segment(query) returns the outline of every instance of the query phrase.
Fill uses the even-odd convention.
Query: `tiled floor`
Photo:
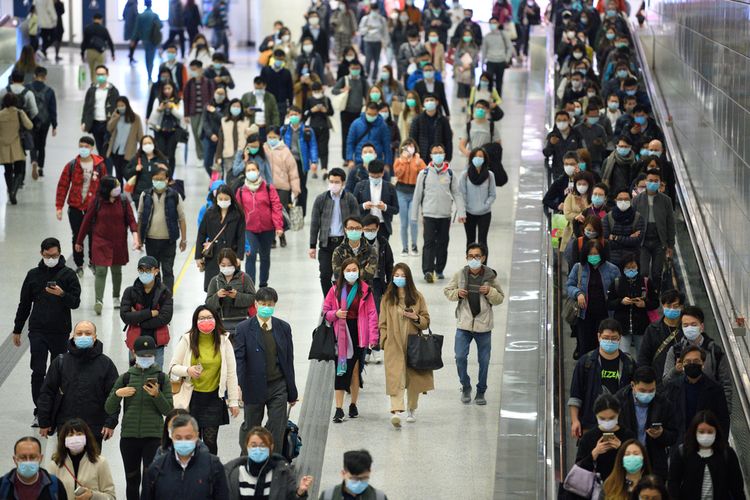
[[[342,454],[347,449],[368,448],[374,456],[373,484],[383,486],[391,499],[424,498],[458,498],[487,499],[492,497],[499,412],[499,391],[504,349],[505,306],[497,307],[487,407],[465,406],[458,401],[459,389],[453,357],[454,308],[442,295],[443,282],[429,285],[420,280],[417,284],[429,303],[434,332],[446,335],[443,356],[446,366],[435,375],[436,390],[421,399],[417,422],[397,432],[390,427],[382,366],[368,366],[360,404],[361,418],[330,428],[321,482],[326,485],[338,481]],[[37,264],[39,243],[46,236],[56,236],[64,243],[63,254],[71,254],[69,226],[66,221],[58,222],[54,215],[55,186],[62,167],[76,153],[83,94],[77,87],[78,58],[70,51],[63,64],[51,71],[51,81],[61,83],[57,88],[60,120],[59,134],[48,141],[48,162],[45,179],[35,182],[28,177],[17,206],[9,206],[4,189],[0,189],[0,247],[4,260],[4,297],[0,307],[8,332],[12,327],[18,293],[26,271]],[[307,257],[308,228],[288,235],[289,247],[272,251],[271,283],[280,293],[277,315],[291,323],[294,333],[298,387],[304,388],[308,364],[309,335],[317,318],[321,301],[316,262]],[[504,163],[511,181],[499,191],[490,232],[490,263],[498,271],[501,283],[507,287],[513,234],[513,220],[520,160],[525,99],[525,81],[517,68],[506,72],[505,119],[500,123],[505,150]],[[0,441],[0,472],[11,468],[11,444],[19,437],[31,433],[32,403],[29,388],[29,356],[26,352],[0,388],[2,434]],[[88,272],[83,280],[82,307],[74,313],[74,320],[94,319],[106,352],[123,372],[127,366],[127,354],[123,343],[122,324],[107,297],[102,317],[93,315],[93,275]],[[202,276],[196,269],[189,251],[177,257],[174,272],[179,275],[172,329],[174,338],[187,329],[193,308],[203,301]],[[111,80],[143,116],[148,90],[142,63],[130,69],[125,54],[119,51],[117,61],[111,64]],[[207,178],[191,152],[187,165],[178,162],[176,176],[185,180],[188,194],[187,205],[189,240],[195,240],[197,211],[205,199]],[[238,97],[251,87],[252,77],[258,73],[250,53],[234,51],[236,64],[232,71],[237,87],[230,95]],[[448,276],[463,266],[465,235],[459,224],[453,224],[447,272]],[[220,430],[219,454],[225,462],[237,455],[238,420]],[[111,463],[119,498],[124,498],[124,477],[116,437],[104,445],[104,453]],[[132,283],[139,254],[131,251],[131,261],[124,271],[124,284]],[[324,181],[309,179],[310,201],[326,187]],[[339,133],[332,133],[331,158],[339,158],[340,144]],[[464,128],[455,102],[453,124],[458,136]],[[419,275],[420,257],[403,258]],[[469,371],[476,377],[476,351],[472,348]],[[453,168],[463,170],[466,160],[457,152]],[[399,262],[398,220],[392,242]],[[112,295],[109,285],[104,297]]]

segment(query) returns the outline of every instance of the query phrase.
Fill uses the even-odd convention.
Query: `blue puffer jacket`
[[[273,185],[273,176],[269,165],[266,159],[265,159],[259,155],[251,156],[248,159],[255,162],[260,167],[260,175],[267,184]],[[239,177],[244,175],[245,164],[244,157],[244,150],[238,150],[233,163],[232,172],[234,178]]]
[[[382,117],[378,116],[374,122],[368,123],[363,112],[360,117],[353,122],[348,133],[346,143],[346,159],[357,163],[361,163],[361,154],[362,146],[367,143],[373,144],[379,159],[383,161],[388,165],[392,165],[392,151],[390,145],[391,136],[389,127],[385,122]]]
[[[317,141],[313,129],[300,123],[299,131],[300,153],[304,172],[308,171],[311,163],[319,164]],[[287,147],[292,151],[292,138],[293,132],[291,126],[284,126],[281,131],[282,138]]]
[[[588,302],[588,292],[589,276],[591,265],[587,263],[582,268],[580,263],[576,263],[571,270],[566,284],[568,296],[575,300],[579,294],[583,293]],[[621,274],[619,269],[614,265],[606,261],[599,266],[605,297],[605,303],[607,299],[606,294],[614,280]],[[579,319],[585,319],[586,315],[586,309],[579,309]],[[581,284],[579,289],[578,285],[578,273],[581,272]]]

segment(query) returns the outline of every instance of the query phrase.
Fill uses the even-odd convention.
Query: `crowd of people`
[[[628,18],[630,6],[626,2],[611,0],[594,5],[591,1],[561,0],[553,5],[557,110],[543,150],[552,180],[542,202],[552,215],[560,250],[556,264],[568,277],[557,292],[564,297],[562,314],[576,340],[568,406],[571,443],[577,446],[575,461],[563,484],[565,498],[622,499],[702,499],[746,498],[738,456],[728,442],[733,389],[727,359],[717,335],[707,331],[704,310],[686,302],[672,264],[675,247],[675,179],[662,130],[652,114]]]
[[[455,303],[457,325],[454,347],[461,403],[486,406],[494,311],[505,299],[497,273],[487,265],[489,231],[498,187],[505,183],[500,136],[502,82],[506,68],[526,55],[530,26],[540,23],[539,6],[532,0],[515,8],[506,0],[495,2],[491,19],[473,20],[473,10],[432,0],[421,11],[409,0],[400,9],[381,2],[316,1],[306,8],[304,28],[298,34],[279,20],[259,46],[256,78],[242,83],[233,80],[228,37],[229,2],[218,0],[204,13],[193,0],[169,2],[169,37],[162,41],[162,23],[148,0],[139,14],[137,0],[128,0],[122,18],[133,72],[137,45],[142,44],[150,88],[141,114],[111,81],[106,52],[117,54],[101,13],[85,29],[80,51],[90,70],[90,85],[84,90],[76,155],[51,167],[44,154],[48,132],[58,130],[57,90],[47,83],[48,69],[41,65],[33,29],[5,89],[0,91],[0,151],[11,205],[17,205],[29,158],[33,181],[59,171],[55,201],[56,218],[61,221],[65,208],[71,232],[70,247],[51,236],[40,242],[41,259],[23,281],[12,337],[19,347],[26,332],[30,343],[35,435],[19,438],[12,454],[17,467],[0,480],[0,498],[228,499],[305,497],[316,478],[298,475],[287,424],[290,409],[298,402],[292,327],[274,312],[282,297],[270,285],[273,248],[287,246],[285,233],[296,223],[309,220],[309,258],[318,260],[323,303],[321,317],[335,341],[334,425],[359,417],[358,401],[366,362],[384,363],[389,425],[416,424],[419,397],[435,389],[433,370],[415,368],[406,357],[410,338],[430,328],[430,308]],[[411,267],[396,258],[389,242],[399,215],[401,257],[420,256],[424,287],[445,280],[451,224],[463,224],[467,239],[459,244],[467,264],[449,274],[442,303],[428,304]],[[385,499],[369,482],[373,460],[366,450],[345,452],[340,484],[321,492],[321,499]],[[176,256],[190,246],[195,241],[194,262],[205,279],[189,325],[173,322]],[[110,359],[93,320],[71,321],[72,311],[81,308],[101,317],[108,299],[122,322],[130,364],[120,368]],[[191,235],[185,185],[180,178],[179,144],[190,145],[205,172],[206,202]],[[218,433],[230,418],[242,418],[239,458],[223,465],[218,457]],[[101,452],[117,426],[127,491],[115,491],[110,465]],[[82,284],[88,267],[94,276],[94,303],[82,305]],[[123,289],[123,271],[133,249],[145,251]],[[472,383],[467,364],[472,340],[478,352],[478,378]],[[35,0],[29,18],[52,5],[61,16],[62,1]],[[310,180],[319,178],[328,188],[312,200],[306,199]],[[339,119],[342,151],[329,146],[333,123]],[[41,439],[57,435],[54,454],[46,461]],[[453,134],[449,104],[454,96],[461,128]],[[111,298],[104,298],[108,273],[111,277]],[[150,83],[158,54],[158,80]],[[56,43],[47,31],[44,49]],[[422,224],[423,247],[418,246],[419,220]],[[63,251],[73,251],[73,263],[66,262]]]

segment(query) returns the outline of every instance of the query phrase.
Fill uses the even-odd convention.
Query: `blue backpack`
[[[288,420],[284,436],[284,439],[282,449],[282,454],[287,461],[291,463],[293,459],[299,456],[302,446],[302,440],[299,427],[292,421]]]

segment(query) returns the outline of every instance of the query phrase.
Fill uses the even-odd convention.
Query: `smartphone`
[[[662,427],[662,423],[656,422],[652,422],[650,426],[652,428],[660,428]]]
[[[606,432],[608,433],[603,433],[602,438],[603,440],[607,441],[615,439],[615,437],[614,433],[612,433]]]
[[[86,488],[79,486],[74,492],[75,496],[79,496],[84,494],[86,492]]]
[[[233,289],[231,285],[228,285],[224,287],[224,290],[228,292],[232,291]]]
[[[408,307],[403,310],[406,312],[413,312],[413,308],[412,307]]]
[[[53,288],[57,286],[57,282],[55,281],[49,281],[46,283],[46,287],[49,288]]]
[[[146,385],[158,386],[158,379],[155,377],[150,377],[146,379]]]

